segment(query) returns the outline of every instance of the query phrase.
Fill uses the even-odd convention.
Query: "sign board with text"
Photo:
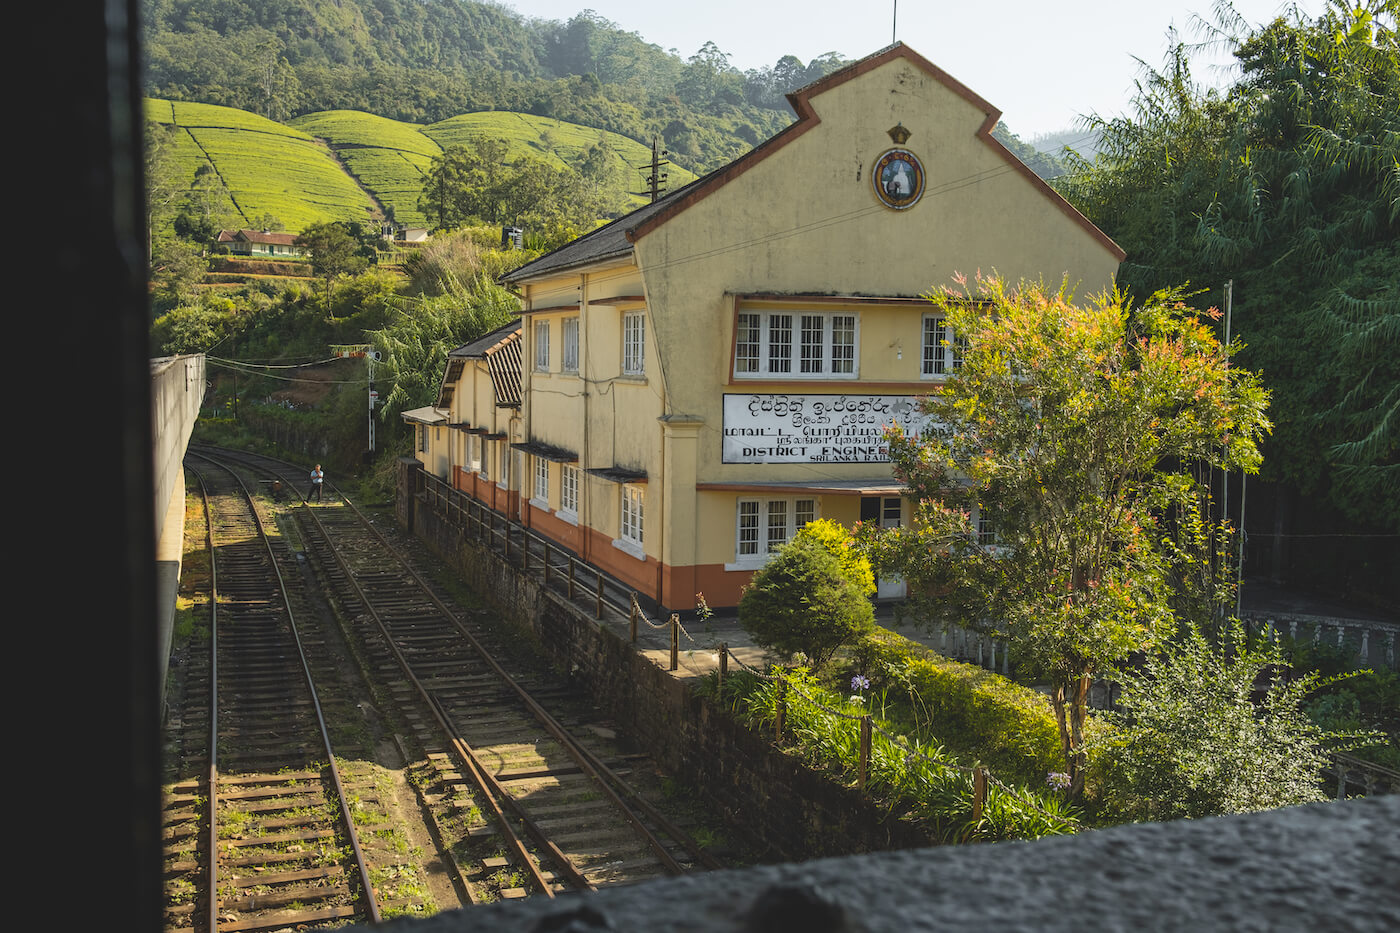
[[[728,394],[723,396],[723,463],[882,463],[890,461],[884,433],[887,425],[896,424],[908,435],[920,436],[929,419],[919,411],[917,396],[857,395]]]

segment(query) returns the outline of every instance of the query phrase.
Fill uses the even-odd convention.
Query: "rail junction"
[[[547,897],[722,866],[692,838],[691,829],[704,820],[645,756],[633,750],[564,678],[534,663],[486,610],[456,601],[417,568],[413,541],[386,531],[327,483],[325,504],[301,503],[302,471],[279,461],[223,450],[193,450],[185,463],[203,503],[188,523],[205,535],[186,560],[198,596],[191,618],[208,639],[191,638],[173,670],[167,727],[166,842],[167,929],[215,933],[365,922],[517,897]]]

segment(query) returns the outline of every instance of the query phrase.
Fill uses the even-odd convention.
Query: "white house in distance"
[[[1006,280],[1067,281],[1081,295],[1110,288],[1123,252],[990,135],[1000,112],[900,42],[791,94],[797,122],[731,164],[502,277],[522,298],[519,328],[490,337],[502,362],[501,341],[514,345],[519,407],[501,407],[484,352],[448,374],[438,406],[445,429],[419,453],[430,471],[572,551],[670,609],[690,608],[701,591],[712,606],[731,606],[772,549],[810,519],[906,521],[909,509],[891,475],[881,431],[891,421],[918,430],[917,403],[957,366],[954,346],[924,295],[962,275],[994,271]],[[882,596],[900,595],[898,581],[882,581]]]

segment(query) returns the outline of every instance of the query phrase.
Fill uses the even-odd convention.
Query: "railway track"
[[[453,855],[468,902],[503,897],[546,896],[719,867],[656,803],[664,798],[664,780],[645,757],[622,750],[613,731],[584,700],[553,677],[530,673],[510,658],[500,633],[477,623],[480,614],[451,603],[399,553],[400,548],[327,484],[327,503],[296,509],[300,539],[381,701],[394,707],[421,751],[416,778],[437,819],[436,833]],[[239,463],[265,479],[277,478],[294,491],[305,482],[298,471],[279,462],[238,454]]]
[[[181,716],[183,743],[196,723],[208,730],[201,750],[205,773],[174,784],[167,795],[166,834],[171,857],[167,861],[167,928],[222,933],[379,920],[380,914],[311,669],[285,582],[253,501],[233,474],[208,463],[194,470],[204,488],[204,518],[209,577],[209,651],[198,676],[186,681],[186,708],[200,708],[190,688],[193,682],[204,688],[203,715]],[[186,765],[196,752],[182,744]]]

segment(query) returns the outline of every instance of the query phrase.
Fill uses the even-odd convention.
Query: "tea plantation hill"
[[[193,185],[201,168],[207,165],[224,184],[204,186],[213,214],[235,217],[235,225],[253,227],[268,214],[292,232],[321,221],[365,221],[381,219],[390,208],[396,221],[411,226],[431,226],[416,204],[430,161],[446,147],[465,144],[476,135],[506,140],[510,163],[528,156],[559,166],[578,166],[589,148],[602,144],[609,154],[608,202],[617,215],[644,204],[642,179],[652,154],[648,147],[618,134],[529,114],[497,111],[459,115],[424,127],[355,111],[331,111],[302,115],[286,125],[236,108],[190,102],[146,99],[148,122],[175,127],[167,148],[181,186]],[[673,164],[667,167],[670,189],[695,179],[694,173]]]

